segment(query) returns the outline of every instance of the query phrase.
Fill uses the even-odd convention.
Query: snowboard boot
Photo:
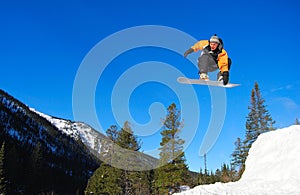
[[[200,76],[200,80],[209,81],[209,75],[208,77],[207,73],[201,73]]]
[[[222,71],[220,71],[217,76],[217,81],[219,81],[219,82],[223,81],[223,76],[221,72]]]

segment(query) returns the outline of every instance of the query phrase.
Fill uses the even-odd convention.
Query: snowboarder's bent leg
[[[205,52],[202,52],[200,57],[198,59],[198,63],[199,73],[202,74],[200,73],[205,73],[212,72],[218,69],[218,65],[217,64],[211,56]]]

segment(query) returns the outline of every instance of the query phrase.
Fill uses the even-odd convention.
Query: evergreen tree
[[[180,139],[179,136],[180,131],[182,127],[182,125],[180,121],[180,112],[176,109],[176,105],[173,102],[168,108],[168,112],[166,118],[163,122],[163,129],[161,133],[162,137],[162,140],[160,144],[161,148],[160,149],[160,160],[161,164],[165,164],[173,161],[179,154],[183,153],[183,148],[184,140]]]
[[[5,170],[5,142],[3,142],[0,150],[0,194],[2,195],[6,195],[7,193],[7,180]]]
[[[117,144],[121,147],[125,149],[126,149],[134,151],[138,151],[141,147],[140,140],[139,142],[137,138],[133,133],[133,131],[131,127],[129,122],[127,120],[124,124],[123,128],[121,130],[118,134],[116,141]]]
[[[207,177],[208,176],[207,163],[206,156],[206,152],[204,155],[204,173]]]
[[[198,178],[198,185],[202,185],[214,183],[217,181],[217,178],[215,174],[211,171],[210,173],[207,171],[202,172],[202,169],[200,169],[200,172]]]
[[[217,182],[216,177],[217,176],[213,173],[212,169],[209,177],[209,184],[213,184],[213,183]]]
[[[111,165],[112,165],[112,162],[116,159],[115,154],[115,144],[116,144],[119,133],[118,127],[116,125],[112,125],[109,129],[107,129],[106,133],[109,140],[107,140],[103,141],[102,147],[101,147],[103,151],[102,150],[102,154],[104,154],[102,158],[107,163]]]
[[[300,125],[299,119],[297,118],[296,117],[295,125]]]
[[[198,185],[202,185],[205,184],[204,173],[203,174],[202,169],[201,167],[199,172],[198,179]]]
[[[180,185],[185,185],[190,182],[187,180],[191,179],[188,172],[188,168],[185,162],[185,158],[184,154],[183,149],[184,140],[180,139],[179,136],[180,131],[183,125],[180,121],[180,113],[177,109],[174,103],[168,107],[167,117],[163,121],[163,129],[161,133],[162,137],[162,141],[160,143],[160,167],[155,171],[156,175],[155,179],[155,185],[156,189],[159,194],[164,194],[168,193],[171,189],[176,191]]]
[[[117,194],[122,194],[122,188],[120,184],[121,179],[121,170],[120,170],[109,165],[105,163],[102,163],[98,169],[97,169],[89,180],[85,191],[89,194],[114,194],[119,195]]]
[[[246,158],[244,148],[245,150],[243,143],[239,137],[238,137],[236,142],[235,143],[235,149],[231,156],[232,157],[231,164],[232,168],[235,170],[237,170],[237,174],[238,175],[234,176],[234,180],[238,180],[243,172],[245,168],[245,162]]]
[[[274,130],[273,124],[274,126],[275,122],[273,120],[266,107],[265,102],[261,94],[258,83],[256,82],[251,92],[250,105],[248,108],[249,112],[246,118],[246,129],[245,138],[242,142],[239,137],[235,143],[236,148],[232,155],[233,158],[231,164],[233,169],[237,169],[237,178],[240,178],[242,174],[245,169],[245,162],[249,152],[249,150],[254,142],[260,134],[266,132]]]
[[[33,184],[31,185],[35,186],[39,186],[40,190],[44,184],[43,181],[45,178],[42,176],[44,175],[43,170],[44,164],[43,157],[43,153],[42,144],[39,142],[38,142],[33,150],[31,157],[32,161],[31,165],[32,167],[33,181],[32,179]]]
[[[129,122],[127,121],[126,121],[123,126],[123,127],[119,133],[117,139],[116,138],[117,143],[121,148],[126,149],[130,151],[135,151],[133,152],[126,152],[126,154],[122,154],[124,160],[124,156],[126,156],[127,161],[122,164],[128,166],[128,168],[133,167],[133,166],[135,162],[131,162],[131,160],[136,159],[136,155],[138,155],[136,152],[140,150],[141,146],[140,142],[134,134]],[[147,180],[142,180],[142,178],[145,179],[141,172],[135,171],[129,171],[126,167],[123,171],[122,169],[122,176],[121,174],[122,180],[122,185],[124,194],[137,194],[137,192],[141,190],[140,187],[142,182],[144,184],[148,182]],[[148,189],[150,188],[149,186]]]
[[[136,171],[134,175],[135,177],[133,181],[133,185],[132,185],[135,192],[135,194],[148,195],[151,193],[151,178],[150,171]]]
[[[119,133],[118,129],[116,125],[112,125],[106,132],[108,139],[109,140],[104,140],[103,144],[102,148],[101,146],[103,156],[104,162],[102,162],[99,168],[94,172],[92,176],[89,180],[86,189],[85,188],[86,193],[101,194],[121,194],[123,193],[121,183],[122,180],[121,175],[122,171],[112,166],[112,161],[116,159],[114,156],[114,149]]]
[[[127,120],[119,132],[117,126],[113,125],[106,131],[108,137],[114,144],[110,144],[109,153],[105,160],[108,163],[102,163],[101,165],[89,180],[86,190],[88,193],[92,192],[96,194],[124,194],[128,195],[135,194],[150,194],[150,186],[148,176],[149,172],[135,171],[130,171],[126,168],[132,168],[132,164],[131,160],[136,159],[136,156],[132,155],[138,155],[137,151],[139,151],[141,147],[140,142],[134,134],[129,122]],[[113,163],[121,164],[125,166],[124,171],[111,166],[113,164],[109,161],[116,161]],[[117,150],[121,148],[126,150],[121,150],[125,153],[120,154],[121,151],[114,152],[115,148]],[[116,143],[119,146],[115,146]],[[127,152],[132,151],[134,152]]]
[[[200,170],[199,178],[198,180],[200,185],[212,183],[211,182],[212,179],[211,176],[208,171],[207,166],[207,162],[206,158],[207,156],[205,152],[204,157],[204,173],[202,173],[202,167]]]
[[[5,144],[8,149],[5,152],[5,159],[6,169],[10,171],[6,173],[6,176],[10,182],[11,181],[9,186],[8,189],[12,190],[13,188],[13,191],[8,191],[8,194],[12,193],[16,190],[18,190],[22,191],[23,186],[21,185],[20,185],[24,179],[24,176],[22,175],[30,175],[28,171],[28,166],[24,165],[23,161],[24,161],[25,158],[23,158],[19,155],[19,151],[17,148],[16,144],[10,145],[8,148],[6,144]],[[27,182],[29,179],[26,178]],[[26,171],[26,173],[23,172]]]
[[[230,176],[230,170],[228,166],[229,165],[223,164],[221,171],[221,182],[225,183],[231,181]]]
[[[215,180],[216,182],[220,182],[221,180],[222,173],[220,169],[217,169],[215,172]]]
[[[114,142],[116,142],[118,137],[118,132],[119,134],[118,127],[115,125],[111,125],[109,129],[107,129],[106,133],[108,138]]]
[[[265,100],[262,98],[258,83],[256,82],[251,94],[251,104],[248,108],[250,111],[247,117],[246,126],[246,132],[245,147],[247,156],[250,148],[252,144],[257,138],[260,134],[269,131],[274,130],[273,126],[275,122],[272,118],[265,106]]]

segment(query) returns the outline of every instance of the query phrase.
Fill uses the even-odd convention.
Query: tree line
[[[138,172],[121,170],[113,167],[108,164],[102,164],[90,179],[87,186],[86,191],[88,193],[92,192],[100,194],[166,194],[180,191],[180,186],[188,186],[193,187],[197,185],[209,184],[217,182],[229,182],[239,180],[245,169],[245,163],[251,146],[260,134],[275,130],[274,126],[275,122],[271,117],[261,93],[258,83],[256,82],[251,92],[250,103],[248,107],[249,112],[246,118],[245,129],[245,138],[238,138],[235,142],[235,148],[231,155],[231,160],[230,165],[223,163],[220,168],[214,171],[208,171],[206,164],[206,154],[204,157],[204,169],[200,168],[200,171],[196,175],[189,171],[187,166],[183,149],[184,141],[178,135],[183,126],[180,120],[180,112],[174,103],[169,106],[166,117],[163,121],[163,127],[161,133],[162,137],[159,160],[160,165],[157,169],[149,171],[142,171]],[[140,143],[134,135],[133,137],[133,131],[127,121],[119,132],[116,126],[112,126],[107,132],[108,136],[118,144],[123,147],[138,151],[141,147]],[[294,124],[299,124],[298,118]]]
[[[158,168],[154,170],[138,171],[132,171],[116,168],[110,165],[110,163],[102,163],[89,180],[86,190],[86,194],[94,193],[95,194],[141,194],[145,195],[150,194],[167,194],[173,191],[180,191],[180,186],[187,185],[193,185],[192,178],[187,166],[183,149],[184,140],[179,137],[179,132],[183,126],[180,120],[180,113],[173,102],[168,108],[167,116],[163,121],[163,127],[161,132],[162,140],[160,143],[160,158],[158,162]],[[117,126],[113,125],[106,131],[107,136],[118,145],[129,150],[135,151],[139,151],[141,147],[140,141],[134,134],[129,122],[125,122],[122,128],[118,130]],[[131,161],[130,157],[127,161]]]

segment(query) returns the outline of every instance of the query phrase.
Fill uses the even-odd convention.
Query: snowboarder
[[[199,41],[184,53],[184,57],[187,57],[190,53],[195,52],[202,50],[200,57],[198,59],[198,63],[200,78],[202,80],[208,81],[209,79],[207,72],[212,72],[219,69],[221,71],[219,71],[217,80],[219,81],[223,81],[224,86],[225,84],[226,86],[229,80],[229,71],[231,63],[231,61],[223,47],[223,41],[215,34],[209,39],[211,40],[201,40]]]

